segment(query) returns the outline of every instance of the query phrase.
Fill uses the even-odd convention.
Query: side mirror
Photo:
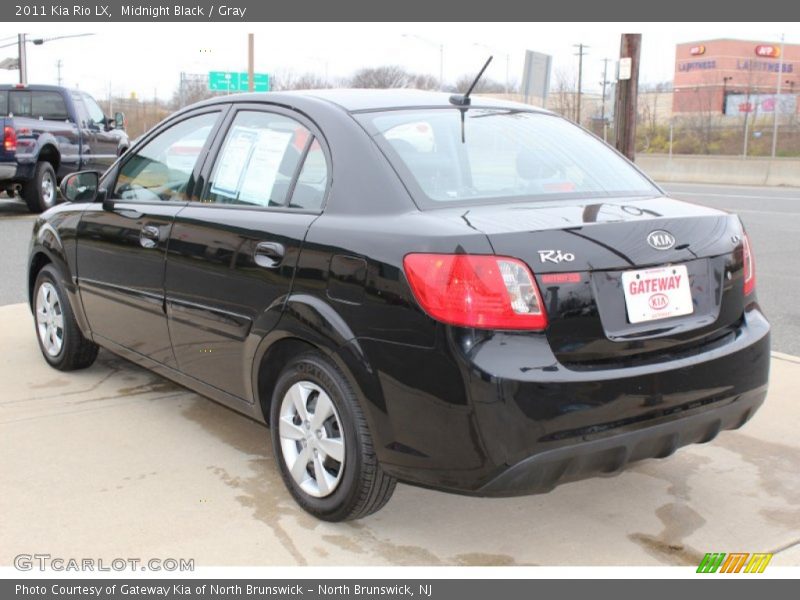
[[[126,127],[126,121],[124,113],[120,112],[116,112],[114,115],[114,125],[116,129],[124,130]]]
[[[105,131],[110,131],[116,128],[116,124],[115,120],[110,117],[104,117],[104,121],[103,122],[105,126]]]
[[[67,176],[63,179],[60,187],[62,195],[67,202],[94,202],[98,196],[99,174],[94,171],[81,171]]]

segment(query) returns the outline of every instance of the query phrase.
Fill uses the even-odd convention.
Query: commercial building
[[[774,42],[715,39],[711,40],[677,44],[676,50],[673,103],[673,113],[699,113],[729,115],[758,114],[771,114],[777,109],[780,115],[796,115],[800,106],[797,96],[800,92],[800,45]],[[776,95],[779,78],[781,89],[780,97]]]

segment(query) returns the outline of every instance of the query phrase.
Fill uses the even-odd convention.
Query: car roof
[[[217,97],[218,102],[235,101],[266,101],[291,104],[293,99],[310,98],[319,99],[338,106],[349,112],[361,112],[394,109],[427,108],[445,108],[455,106],[449,101],[451,94],[413,89],[399,88],[395,89],[322,89],[240,94]],[[540,112],[550,112],[531,105],[477,95],[471,97],[473,107],[499,108]]]

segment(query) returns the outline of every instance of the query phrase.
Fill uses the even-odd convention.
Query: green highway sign
[[[233,72],[211,71],[208,75],[208,87],[210,91],[227,92],[245,92],[249,91],[248,81],[249,83],[248,73],[244,72]],[[263,73],[254,73],[254,91],[259,92],[268,92],[270,88],[269,74]]]

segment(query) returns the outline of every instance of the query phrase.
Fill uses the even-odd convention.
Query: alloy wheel
[[[36,300],[36,318],[38,335],[47,354],[52,357],[58,356],[63,346],[64,340],[64,316],[59,296],[55,288],[51,283],[46,281],[39,287]]]
[[[45,172],[42,177],[41,184],[41,195],[44,206],[51,207],[55,203],[56,187],[55,182],[49,172]]]
[[[333,402],[323,389],[311,381],[300,381],[293,384],[283,397],[280,410],[279,435],[283,459],[293,479],[304,492],[313,497],[320,498],[328,496],[335,491],[341,480],[345,464],[345,444],[341,419]]]

